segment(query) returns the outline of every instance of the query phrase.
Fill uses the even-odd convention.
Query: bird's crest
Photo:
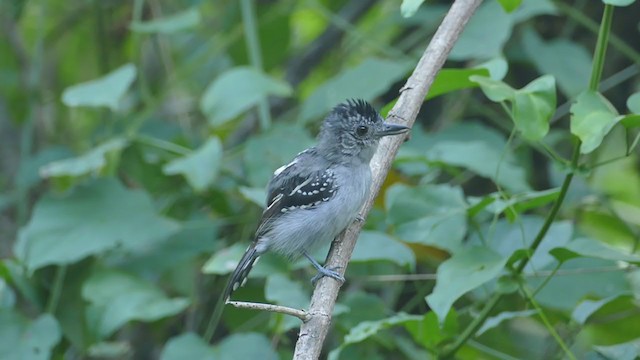
[[[375,121],[378,121],[379,117],[378,113],[372,105],[366,101],[361,99],[348,99],[348,100],[338,105],[334,108],[334,112],[339,115],[345,117],[354,117],[358,116]]]

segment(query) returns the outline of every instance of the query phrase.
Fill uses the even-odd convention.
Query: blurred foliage
[[[165,359],[286,359],[292,356],[299,320],[280,315],[227,308],[211,345],[200,337],[227,278],[255,230],[271,172],[310,144],[326,111],[349,97],[369,100],[386,114],[448,8],[449,1],[294,0],[195,0],[73,1],[1,1],[0,7],[0,359],[158,358]],[[537,359],[541,358],[634,359],[640,355],[640,153],[638,149],[640,120],[640,65],[639,2],[632,0],[486,0],[471,20],[432,87],[407,143],[403,145],[356,247],[337,305],[325,353],[331,359],[423,359],[437,356],[458,339],[460,359]],[[266,254],[235,298],[304,308],[309,304],[312,270],[304,260],[293,264]],[[615,5],[606,59],[595,49],[605,3]],[[581,142],[577,158],[571,155],[578,138]],[[561,187],[568,174],[574,174],[569,187]],[[558,214],[553,209],[557,201],[563,202]]]

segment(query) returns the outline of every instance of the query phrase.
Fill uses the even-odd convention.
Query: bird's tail
[[[225,305],[234,291],[245,283],[250,271],[260,255],[256,249],[256,245],[255,241],[245,252],[229,279],[222,296],[217,303],[206,330],[204,335],[204,339],[209,342],[211,339],[220,319]]]

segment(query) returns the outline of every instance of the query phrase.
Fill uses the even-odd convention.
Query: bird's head
[[[367,102],[363,100],[355,100],[351,99],[336,106],[327,116],[324,121],[319,137],[319,148],[324,150],[333,156],[351,158],[356,157],[368,162],[373,155],[381,138],[385,136],[405,133],[410,130],[408,127],[396,124],[386,123],[378,112]]]

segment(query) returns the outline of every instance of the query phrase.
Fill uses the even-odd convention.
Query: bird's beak
[[[404,133],[408,132],[411,128],[398,124],[384,123],[383,129],[380,131],[378,131],[376,135],[380,137],[391,135],[403,134]]]

